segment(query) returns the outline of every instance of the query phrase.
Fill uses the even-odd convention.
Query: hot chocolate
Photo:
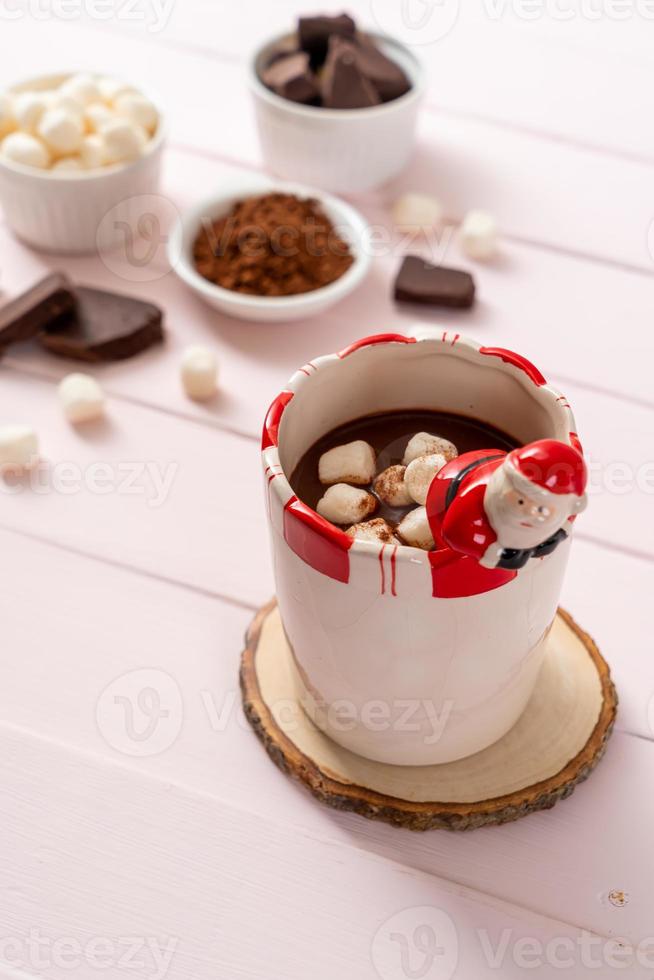
[[[291,476],[291,485],[298,498],[331,521],[344,527],[364,522],[375,522],[375,526],[368,529],[370,536],[382,536],[399,530],[398,540],[429,548],[428,543],[419,543],[419,536],[412,540],[415,510],[423,503],[423,491],[437,469],[453,456],[480,449],[496,449],[507,453],[518,444],[511,436],[474,418],[442,412],[419,410],[411,410],[372,415],[356,419],[334,429],[317,441],[303,456]],[[406,525],[406,534],[402,534],[402,526],[409,513],[411,518]],[[348,492],[341,491],[345,484]]]

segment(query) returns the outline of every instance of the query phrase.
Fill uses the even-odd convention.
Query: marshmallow
[[[59,399],[65,415],[68,420],[73,423],[79,423],[99,419],[104,413],[105,397],[100,385],[94,377],[83,373],[71,373],[63,378],[58,387]]]
[[[102,126],[107,124],[112,121],[115,117],[109,108],[102,102],[94,102],[87,106],[84,111],[84,120],[88,129],[92,132],[98,132]]]
[[[492,258],[497,253],[497,232],[495,219],[488,213],[478,210],[474,210],[467,213],[459,231],[460,244],[464,253],[474,260],[486,260]]]
[[[61,94],[74,100],[83,107],[93,102],[99,101],[103,98],[98,84],[90,74],[84,73],[80,73],[69,78],[61,85],[59,90]]]
[[[198,400],[210,399],[215,393],[217,388],[217,381],[218,367],[216,355],[211,349],[198,345],[187,347],[182,356],[181,367],[181,377],[184,390],[189,397]]]
[[[114,105],[117,113],[142,127],[151,134],[155,132],[158,122],[158,112],[152,102],[137,93],[127,92],[116,98]]]
[[[435,544],[429,524],[425,506],[415,508],[407,513],[396,529],[398,534],[407,545],[427,550],[433,549]]]
[[[135,89],[121,80],[110,77],[101,77],[98,81],[98,85],[101,95],[102,100],[111,106],[121,95],[134,92]]]
[[[458,457],[458,451],[455,445],[448,440],[441,437],[424,432],[420,432],[413,436],[409,441],[406,448],[402,463],[407,466],[415,459],[420,457],[437,453],[445,457],[446,462]]]
[[[107,155],[105,143],[103,137],[98,134],[92,134],[84,137],[81,144],[79,154],[84,167],[88,169],[94,169],[102,167],[107,162]]]
[[[350,536],[358,540],[386,543],[399,543],[393,532],[393,528],[382,518],[377,518],[367,522],[356,524],[347,529],[346,533]]]
[[[376,457],[372,446],[361,440],[357,440],[350,443],[335,447],[322,455],[319,461],[319,479],[321,483],[326,484],[349,483],[359,485],[370,484],[375,474],[376,464]]]
[[[412,499],[417,503],[422,505],[426,504],[429,488],[435,476],[447,461],[442,454],[433,454],[426,456],[418,457],[409,464],[405,473],[405,484]]]
[[[344,483],[338,483],[329,487],[323,497],[319,500],[316,508],[318,513],[327,520],[335,524],[350,525],[359,523],[376,511],[377,500],[367,491],[350,486]]]
[[[34,429],[26,425],[16,424],[11,424],[0,427],[0,470],[22,470],[28,468],[35,462],[38,449],[38,440]]]
[[[443,216],[443,207],[437,198],[428,195],[416,193],[407,193],[398,199],[393,206],[392,215],[394,223],[397,227],[408,230],[433,227],[440,224]]]
[[[20,130],[29,133],[34,134],[39,123],[43,115],[48,108],[49,104],[48,100],[45,94],[36,92],[22,92],[17,95],[14,102],[14,113],[17,125]]]
[[[14,162],[27,166],[43,169],[48,167],[50,163],[50,154],[42,142],[32,135],[21,132],[13,132],[3,140],[1,149],[3,155]]]
[[[68,157],[62,157],[54,163],[51,169],[54,171],[78,172],[84,169],[84,165],[80,156],[70,156]]]
[[[62,95],[59,90],[50,94],[48,102],[48,108],[53,109],[59,109],[78,118],[82,119],[84,112],[84,106],[78,101],[70,96]]]
[[[391,507],[402,507],[410,505],[413,501],[404,482],[405,472],[405,467],[400,465],[393,465],[381,472],[374,480],[373,489],[378,498]]]
[[[138,158],[141,154],[147,141],[147,136],[141,128],[124,119],[117,118],[102,126],[100,131],[105,143],[108,163],[115,163],[126,162]]]
[[[38,134],[56,155],[69,155],[77,152],[81,145],[83,134],[83,124],[79,116],[63,108],[57,107],[46,110],[37,127]]]
[[[6,95],[0,95],[0,139],[14,130],[16,125],[11,99]]]

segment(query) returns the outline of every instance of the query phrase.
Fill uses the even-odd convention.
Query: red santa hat
[[[508,454],[506,471],[509,478],[514,485],[525,492],[547,492],[559,495],[570,494],[583,499],[587,481],[587,469],[582,455],[571,445],[552,439],[543,439],[514,450]]]

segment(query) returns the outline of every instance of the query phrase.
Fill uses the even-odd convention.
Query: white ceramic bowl
[[[170,263],[183,281],[211,306],[232,317],[262,322],[281,322],[302,319],[321,313],[353,291],[361,282],[367,273],[370,265],[370,230],[364,218],[354,209],[343,201],[302,185],[271,183],[261,178],[252,177],[247,180],[224,189],[222,193],[206,199],[186,212],[171,233],[168,246]],[[193,262],[193,246],[203,221],[212,221],[228,213],[236,201],[271,191],[279,191],[303,197],[317,199],[334,226],[350,246],[355,261],[340,278],[328,285],[309,292],[283,297],[265,297],[246,294],[226,289],[210,282],[198,273]]]
[[[260,74],[275,47],[292,35],[275,38],[256,52],[249,66],[249,80],[254,102],[261,146],[266,166],[281,177],[301,181],[341,193],[359,193],[373,188],[394,177],[404,168],[413,150],[416,120],[425,85],[424,68],[408,47],[384,35],[369,33],[382,50],[404,69],[412,84],[411,90],[398,99],[370,108],[339,110],[301,105],[280,97],[268,89],[261,81]]]
[[[161,159],[165,138],[165,121],[158,103],[153,99],[159,114],[159,125],[143,156],[131,163],[114,165],[86,172],[74,173],[30,168],[0,157],[0,198],[8,224],[17,236],[34,247],[47,251],[67,253],[88,253],[111,248],[120,243],[126,227],[135,228],[135,219],[140,213],[138,198],[157,193]],[[62,83],[71,73],[39,77],[12,87],[9,92],[38,91],[54,87]]]

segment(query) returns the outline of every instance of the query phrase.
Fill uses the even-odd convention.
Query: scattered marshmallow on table
[[[38,439],[35,431],[31,426],[20,424],[9,424],[0,427],[0,470],[23,470],[29,468],[36,460],[38,449]]]
[[[359,524],[375,512],[377,505],[376,498],[366,491],[343,483],[339,483],[329,487],[322,498],[318,501],[316,509],[319,514],[327,520],[335,524],[346,525]]]
[[[407,545],[427,550],[433,549],[435,544],[428,520],[425,506],[415,508],[407,513],[396,529],[397,533]]]
[[[480,260],[486,260],[492,258],[497,253],[497,232],[495,219],[489,213],[479,210],[474,210],[467,213],[460,227],[459,236],[462,249],[466,255],[473,259]]]
[[[432,196],[416,193],[407,193],[399,198],[393,206],[392,215],[394,223],[399,229],[414,230],[425,228],[431,228],[440,224],[443,216],[443,209],[439,200]]]
[[[347,535],[359,540],[387,543],[399,543],[393,532],[393,528],[382,518],[376,518],[369,521],[353,525],[346,530]]]
[[[46,110],[39,122],[37,128],[38,135],[54,154],[61,155],[73,154],[79,150],[84,133],[84,127],[80,116],[61,107]]]
[[[374,480],[373,489],[378,498],[391,507],[402,507],[410,505],[413,501],[405,483],[405,467],[401,465],[392,465],[380,473]]]
[[[47,169],[51,161],[50,153],[44,144],[37,138],[27,133],[16,131],[7,136],[3,141],[1,148],[3,156],[15,163],[40,169]]]
[[[357,440],[334,448],[321,455],[318,468],[320,482],[326,485],[332,484],[347,483],[362,485],[370,484],[375,474],[376,466],[376,456],[373,448],[363,440]],[[351,523],[355,522],[354,518]]]
[[[425,432],[419,432],[410,439],[407,445],[402,462],[406,467],[414,460],[420,457],[437,453],[445,457],[446,461],[450,461],[458,456],[458,451],[456,446],[448,440],[442,437]]]
[[[182,356],[181,365],[181,377],[184,390],[189,397],[198,400],[205,400],[211,398],[217,390],[218,362],[215,354],[211,349],[198,345],[194,345],[185,349]]]
[[[64,377],[58,387],[59,398],[66,418],[73,423],[78,423],[90,421],[100,418],[104,414],[105,400],[104,394],[100,385],[95,378],[87,374],[74,372]]]
[[[428,492],[432,481],[438,472],[445,466],[447,461],[442,454],[433,454],[419,457],[412,461],[405,470],[405,483],[412,500],[421,505],[426,504]]]

